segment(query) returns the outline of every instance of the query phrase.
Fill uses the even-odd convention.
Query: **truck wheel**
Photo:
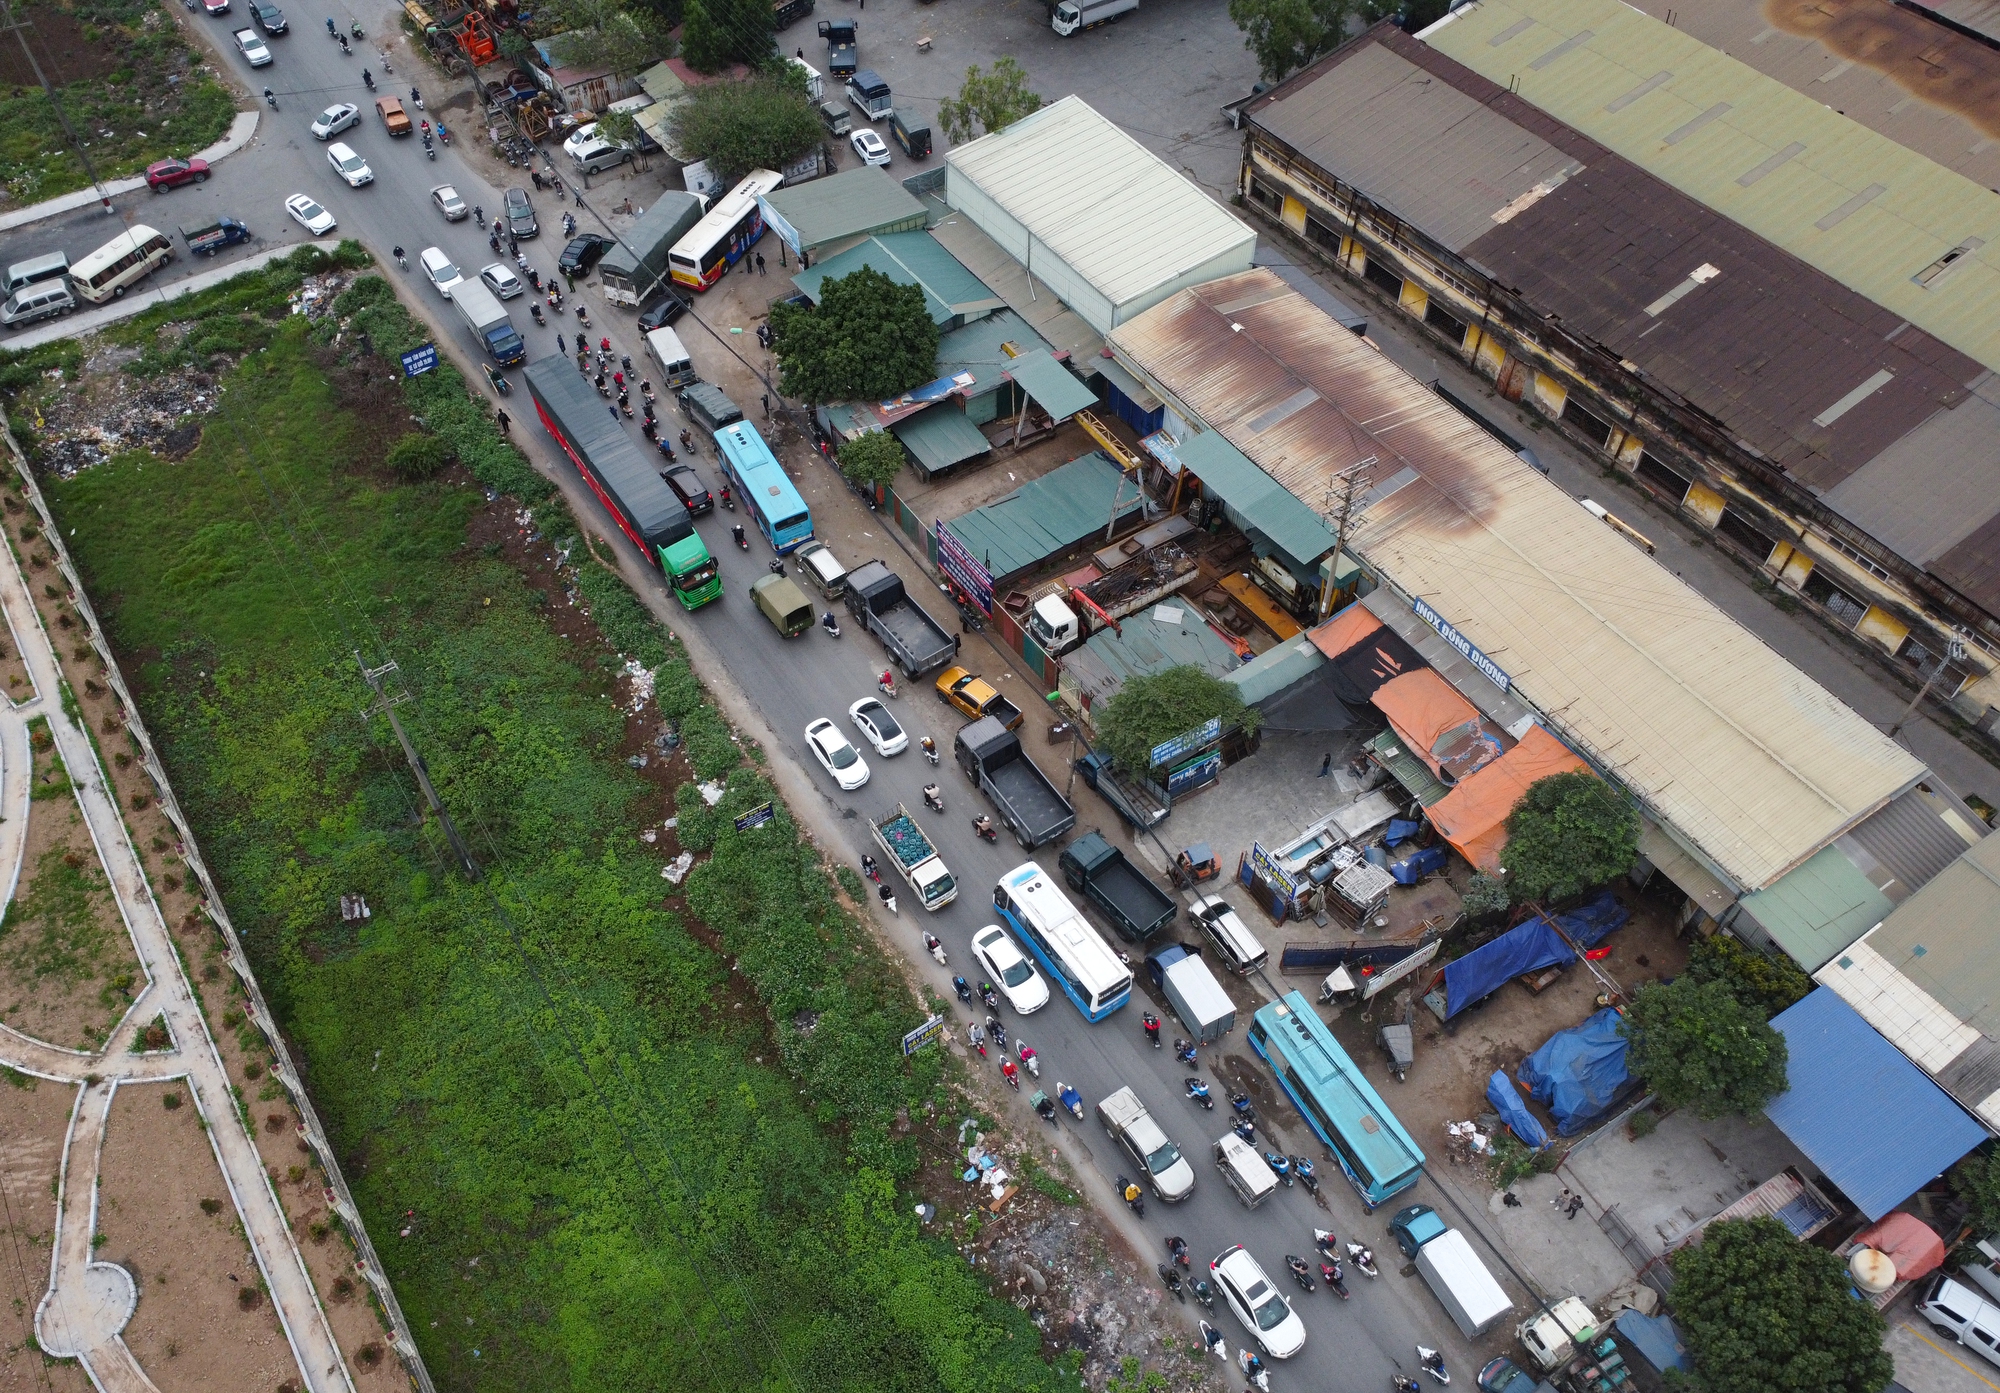
[[[1023,834],[1017,830],[1015,833],[1015,837],[1018,843],[1024,851],[1032,851],[1034,848],[1032,841]]]

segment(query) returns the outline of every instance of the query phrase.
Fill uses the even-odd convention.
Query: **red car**
[[[209,175],[209,167],[206,161],[199,159],[170,159],[154,163],[147,168],[145,177],[149,186],[156,192],[164,192],[183,184],[204,182]]]

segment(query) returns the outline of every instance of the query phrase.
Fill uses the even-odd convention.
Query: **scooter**
[[[1349,1299],[1350,1294],[1343,1280],[1344,1275],[1340,1263],[1336,1260],[1331,1262],[1322,1262],[1320,1266],[1321,1280],[1344,1300]]]
[[[1003,1022],[995,1016],[989,1015],[986,1021],[986,1028],[990,1037],[996,1046],[1004,1052],[1008,1045],[1006,1029]]]
[[[861,861],[862,874],[869,880],[877,885],[881,884],[881,877],[879,871],[879,864],[871,856],[864,854]]]
[[[340,48],[344,56],[351,56],[351,48],[346,36],[337,36]]]
[[[999,1008],[999,998],[996,988],[988,981],[982,980],[978,987],[978,993],[983,1003],[989,1012],[996,1012]]]
[[[1197,1277],[1191,1284],[1192,1294],[1204,1309],[1213,1309],[1216,1295],[1213,1287],[1203,1279]]]
[[[1137,1217],[1144,1219],[1144,1193],[1130,1181],[1128,1177],[1121,1174],[1117,1178],[1117,1187],[1120,1196]]]
[[[1395,1393],[1419,1393],[1421,1386],[1415,1379],[1396,1373],[1392,1378],[1392,1387]]]
[[[1205,1320],[1200,1320],[1198,1324],[1205,1349],[1219,1358],[1226,1360],[1228,1356],[1226,1344],[1220,1331]],[[1197,1282],[1197,1286],[1204,1285]],[[1203,1307],[1207,1309],[1206,1302]]]
[[[393,71],[391,64],[390,57],[386,49],[377,51],[385,73],[389,73]]]
[[[1008,1086],[1018,1091],[1019,1087],[1019,1077],[1018,1070],[1014,1062],[1003,1055],[1001,1062],[1001,1071]]]
[[[983,1060],[987,1058],[984,1033],[976,1023],[968,1027],[968,1042],[978,1053]]]
[[[899,695],[899,690],[893,678],[886,674],[878,680],[878,690],[890,698],[895,700]],[[740,534],[742,528],[738,527],[736,531]]]
[[[1179,1270],[1169,1264],[1159,1264],[1156,1269],[1166,1287],[1178,1302],[1186,1303],[1185,1283]]]
[[[723,508],[729,511],[735,511],[735,504],[729,485],[724,485],[720,492],[720,501]]]
[[[742,525],[734,525],[732,529],[732,537],[739,549],[747,552],[750,548]]]
[[[933,784],[925,786],[923,790],[923,800],[926,807],[940,814],[945,813],[945,803],[937,786]]]
[[[1304,1291],[1310,1293],[1317,1289],[1309,1266],[1301,1257],[1287,1254],[1285,1258],[1285,1263],[1293,1278]]]
[[[1369,1278],[1374,1279],[1380,1274],[1376,1266],[1372,1250],[1359,1243],[1348,1243],[1346,1249],[1356,1268]]]
[[[1149,1012],[1142,1015],[1142,1027],[1153,1048],[1160,1049],[1160,1022],[1156,1016]]]
[[[1032,1077],[1039,1078],[1039,1057],[1037,1052],[1023,1041],[1017,1040],[1017,1051],[1022,1066],[1027,1069]]]
[[[1418,1345],[1416,1349],[1422,1369],[1442,1385],[1450,1385],[1451,1379],[1440,1352]]]
[[[1294,1155],[1291,1159],[1293,1170],[1300,1184],[1312,1195],[1317,1198],[1319,1194],[1319,1183],[1313,1162],[1308,1158]]]
[[[1337,1259],[1338,1251],[1338,1235],[1333,1231],[1314,1228],[1315,1245],[1320,1254],[1329,1259]]]
[[[263,93],[264,98],[273,111],[279,110],[279,104],[276,96],[272,89],[266,88]]]
[[[350,31],[353,37],[357,39],[364,37],[364,32],[362,27],[358,20],[352,22]]]
[[[1256,1119],[1252,1101],[1246,1094],[1231,1092],[1229,1098],[1232,1108],[1238,1116],[1246,1119],[1254,1123]]]
[[[1276,1152],[1265,1152],[1264,1159],[1279,1179],[1288,1189],[1293,1185],[1293,1181],[1289,1159],[1285,1154]]]
[[[768,564],[767,568],[773,575],[784,575],[786,567],[782,557],[774,557]],[[621,393],[621,398],[627,394]]]
[[[1030,1102],[1036,1112],[1044,1120],[1053,1125],[1057,1123],[1056,1109],[1054,1104],[1043,1091],[1037,1090],[1031,1097]]]
[[[953,976],[953,986],[956,994],[961,1003],[970,1004],[973,994],[969,983],[961,976]]]
[[[1202,1080],[1197,1077],[1189,1077],[1184,1080],[1187,1098],[1198,1102],[1206,1110],[1212,1110],[1214,1105],[1209,1086]]]
[[[451,142],[451,134],[443,122],[441,120],[437,125],[437,134],[440,142],[448,146]]]
[[[1191,1068],[1198,1064],[1197,1048],[1194,1041],[1176,1038],[1174,1045],[1176,1061]]]
[[[424,104],[419,89],[413,85],[411,92],[411,97],[414,104],[420,111],[425,110]]]
[[[1183,1269],[1189,1268],[1191,1264],[1188,1246],[1185,1240],[1176,1234],[1167,1238],[1166,1243],[1171,1261]]]
[[[530,300],[530,313],[537,326],[546,327],[546,323],[539,302]]]
[[[941,941],[935,936],[925,931],[923,938],[925,948],[940,965],[948,965],[948,961],[946,951]]]
[[[1255,1146],[1256,1142],[1255,1128],[1251,1121],[1246,1118],[1238,1118],[1232,1125],[1232,1129],[1237,1136],[1248,1145]]]
[[[1084,1114],[1082,1095],[1072,1086],[1059,1081],[1057,1085],[1057,1097],[1065,1109],[1079,1122],[1083,1120]]]
[[[987,841],[997,843],[997,830],[987,815],[982,814],[972,819],[972,824],[976,835]]]
[[[1246,1349],[1240,1349],[1238,1359],[1239,1367],[1242,1369],[1249,1384],[1263,1393],[1269,1393],[1270,1387],[1268,1370],[1259,1356]]]
[[[821,627],[831,637],[837,639],[841,636],[841,628],[833,611],[829,610],[824,615],[821,622]]]
[[[424,144],[426,158],[434,161],[436,153],[435,148],[429,137],[425,137]]]
[[[364,68],[362,78],[367,89],[372,92],[377,88],[372,74],[369,69]]]
[[[940,764],[940,754],[934,738],[925,735],[919,743],[927,760],[934,768]]]

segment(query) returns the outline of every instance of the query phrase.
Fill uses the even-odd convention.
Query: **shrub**
[[[454,456],[450,445],[436,436],[415,432],[404,435],[391,446],[384,460],[391,471],[401,478],[415,482],[420,482],[434,477],[451,464]]]
[[[1605,783],[1587,771],[1551,775],[1534,783],[1507,819],[1508,839],[1502,856],[1510,892],[1516,902],[1569,899],[1629,871],[1637,857],[1638,817],[1636,811]]]
[[[1627,1067],[1671,1108],[1690,1107],[1701,1117],[1714,1118],[1733,1113],[1756,1117],[1768,1101],[1787,1089],[1787,1044],[1756,1007],[1743,1004],[1720,982],[1701,983],[1684,976],[1670,983],[1651,982],[1638,989],[1621,1028],[1631,1041]]]

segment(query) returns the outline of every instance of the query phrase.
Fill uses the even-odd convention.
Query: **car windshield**
[[[434,268],[432,273],[435,280],[442,281],[458,278],[460,274],[455,266],[447,261],[441,261]]]
[[[1034,974],[1031,966],[1023,959],[1019,959],[1001,971],[1002,981],[1008,988],[1016,988],[1021,986],[1032,978]]]
[[[829,748],[827,752],[829,760],[836,769],[845,769],[852,766],[859,758],[852,746],[843,742]]]
[[[1168,1141],[1147,1156],[1146,1163],[1150,1173],[1157,1175],[1162,1173],[1180,1161],[1181,1155],[1176,1144]]]
[[[1260,1283],[1259,1288],[1270,1296],[1261,1304],[1253,1304],[1254,1319],[1259,1330],[1269,1332],[1284,1322],[1291,1313],[1283,1299],[1271,1291],[1269,1287]]]
[[[323,215],[323,209],[313,201],[306,200],[297,205],[298,212],[303,216],[309,219],[316,219]]]
[[[345,158],[340,161],[340,168],[347,173],[354,173],[366,167],[364,162],[358,155]]]

